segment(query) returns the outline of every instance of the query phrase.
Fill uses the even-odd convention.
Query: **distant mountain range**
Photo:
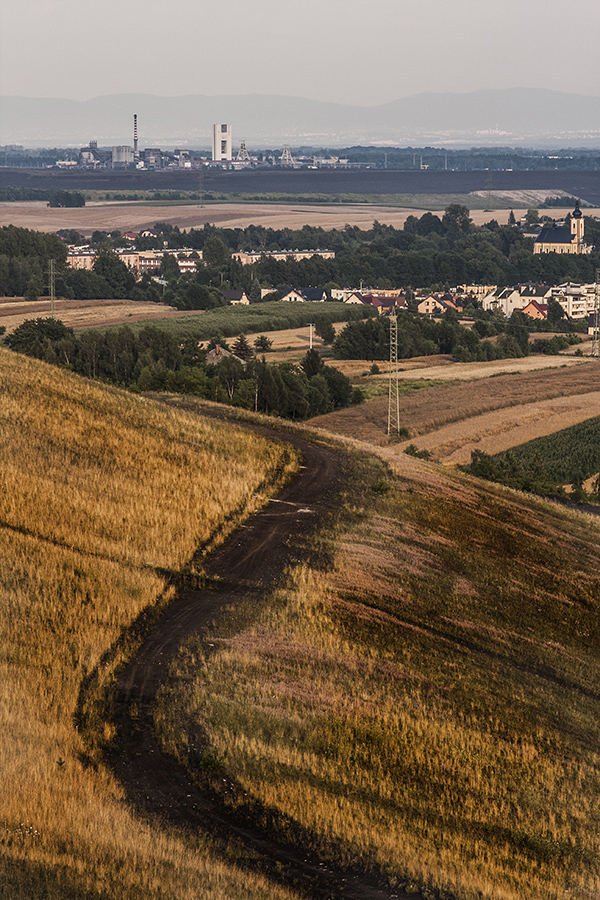
[[[11,96],[0,98],[0,145],[14,144],[48,147],[84,146],[93,138],[100,146],[133,145],[133,114],[138,114],[139,148],[155,147],[210,148],[213,122],[231,122],[235,147],[244,139],[250,148],[279,148],[283,145],[325,147],[380,144],[424,146],[471,146],[600,147],[600,97],[537,89],[518,88],[501,90],[482,90],[466,94],[424,93],[374,107],[344,105],[276,95],[205,96],[200,94],[175,97],[134,94],[103,96],[82,102],[57,99],[41,99]]]

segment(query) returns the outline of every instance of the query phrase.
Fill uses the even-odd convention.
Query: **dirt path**
[[[265,435],[288,442],[302,453],[304,465],[299,476],[211,557],[205,571],[215,582],[212,589],[182,593],[153,627],[136,657],[121,674],[114,720],[118,731],[118,749],[110,762],[125,788],[128,799],[141,812],[186,832],[208,831],[220,843],[236,848],[237,858],[312,898],[340,897],[364,900],[406,896],[378,886],[366,876],[325,866],[313,853],[289,846],[236,818],[219,799],[193,786],[182,767],[162,754],[154,735],[152,713],[157,690],[168,675],[169,664],[183,641],[192,635],[209,632],[224,609],[232,605],[251,603],[257,592],[274,587],[288,562],[305,556],[302,538],[316,527],[322,515],[335,505],[341,482],[341,457],[329,448],[304,441],[298,437],[258,428]]]

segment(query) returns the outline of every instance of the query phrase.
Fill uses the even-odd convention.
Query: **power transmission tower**
[[[596,357],[600,356],[600,269],[597,269],[595,277],[595,303],[593,317],[592,350],[592,355]]]
[[[388,435],[400,432],[399,393],[398,345],[397,316],[395,311],[389,316],[390,326],[390,350],[389,373],[388,408],[388,426],[387,431]]]
[[[49,263],[49,286],[50,304],[50,308],[51,316],[54,317],[55,307],[55,283],[54,260],[50,258]]]

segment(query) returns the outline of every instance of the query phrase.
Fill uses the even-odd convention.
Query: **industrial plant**
[[[167,168],[194,169],[210,168],[233,169],[278,166],[289,168],[339,168],[357,167],[347,160],[338,157],[308,156],[294,157],[288,145],[284,145],[280,154],[276,153],[251,155],[244,140],[240,141],[238,151],[234,152],[232,125],[228,123],[217,123],[212,125],[212,153],[178,148],[171,151],[164,151],[159,148],[139,149],[138,128],[138,114],[133,115],[133,145],[117,145],[110,147],[100,147],[95,139],[80,150],[78,160],[58,161],[59,168],[159,170]]]

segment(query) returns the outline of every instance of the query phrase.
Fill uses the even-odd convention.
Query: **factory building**
[[[230,124],[213,124],[212,154],[212,160],[217,162],[232,161],[232,136]]]

